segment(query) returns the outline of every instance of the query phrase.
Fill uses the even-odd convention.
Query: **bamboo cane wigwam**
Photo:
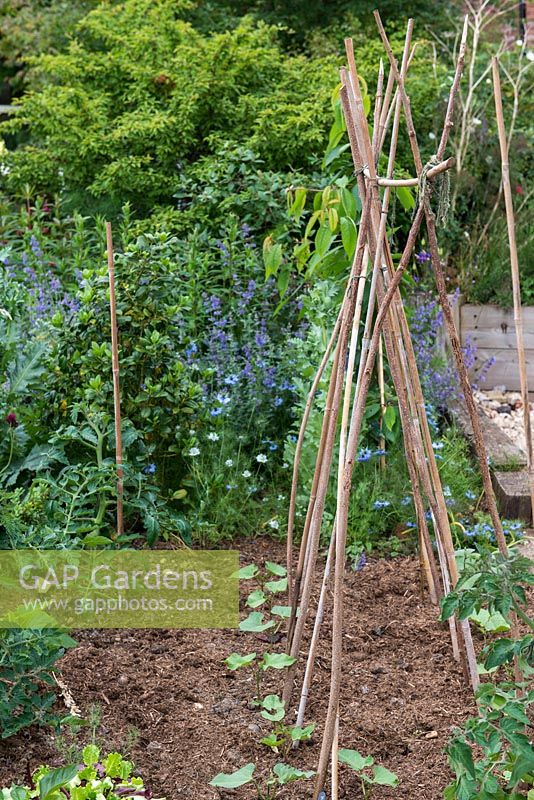
[[[432,204],[433,179],[454,165],[454,159],[446,158],[446,148],[454,114],[455,99],[462,73],[468,29],[466,18],[442,133],[437,151],[427,164],[422,163],[405,83],[412,54],[411,45],[413,21],[409,21],[401,67],[397,63],[377,12],[377,24],[391,69],[385,88],[382,64],[379,73],[372,139],[369,133],[351,40],[346,40],[348,68],[341,71],[341,99],[362,207],[355,255],[337,321],[310,392],[296,450],[288,527],[288,577],[292,612],[288,628],[288,652],[297,660],[288,673],[283,695],[287,711],[293,695],[304,633],[311,614],[311,590],[316,568],[326,495],[330,481],[336,443],[338,439],[337,505],[326,567],[300,695],[297,724],[304,724],[307,697],[311,691],[316,648],[321,629],[327,583],[333,574],[334,595],[330,697],[313,797],[317,800],[325,785],[329,766],[337,751],[339,721],[343,620],[343,590],[348,513],[353,469],[358,450],[359,436],[374,367],[383,345],[398,400],[408,470],[412,484],[418,524],[421,565],[433,604],[457,582],[458,574],[445,499],[434,454],[422,389],[399,286],[403,274],[410,261],[423,221],[431,251],[437,288],[452,345],[460,382],[470,414],[476,416],[473,397],[445,289],[445,283],[437,245],[436,224]],[[334,352],[315,469],[296,569],[293,571],[293,531],[299,463],[313,396]],[[387,233],[387,217],[391,191],[400,186],[418,186],[417,203],[407,241],[396,267]],[[460,662],[474,689],[478,687],[478,673],[469,624],[451,620],[452,655]],[[405,119],[417,177],[400,181],[393,177],[401,114]],[[482,435],[477,436],[478,418],[474,423],[476,446],[488,504],[501,551],[507,551],[490,479]],[[388,165],[385,177],[377,174],[376,166],[390,126]],[[370,285],[362,339],[358,341],[363,308],[364,281]],[[427,514],[433,522],[435,548],[427,526]],[[337,792],[337,772],[332,768],[333,792]]]

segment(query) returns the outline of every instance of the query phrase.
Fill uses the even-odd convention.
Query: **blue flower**
[[[155,474],[156,470],[156,463],[152,463],[145,467],[142,470],[144,474]]]
[[[411,504],[412,502],[412,496],[405,496],[401,501],[401,505],[406,506]]]
[[[425,263],[431,261],[431,254],[424,250],[421,251],[415,255],[416,260],[420,263]]]
[[[283,399],[280,397],[276,397],[274,400],[274,406],[276,407],[280,407],[283,403]]]
[[[363,569],[367,562],[366,555],[365,553],[362,553],[359,558],[354,568],[356,572],[360,572]]]
[[[377,456],[385,456],[386,454],[386,450],[384,449],[378,449],[374,451],[374,455]]]
[[[389,507],[391,504],[389,501],[385,500],[375,500],[373,504],[373,509],[378,510]]]
[[[361,448],[357,458],[358,463],[359,462],[365,462],[369,460],[372,456],[372,451],[368,448]]]

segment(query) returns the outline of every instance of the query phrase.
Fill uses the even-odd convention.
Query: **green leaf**
[[[303,771],[299,769],[283,763],[277,763],[273,769],[273,773],[276,775],[279,785],[283,786],[293,781],[303,779],[310,779],[315,773],[312,771]]]
[[[531,722],[529,718],[526,714],[521,703],[519,702],[509,702],[507,705],[505,710],[508,716],[509,716],[525,725],[529,726]]]
[[[240,623],[239,629],[244,632],[262,632],[274,626],[275,624],[274,620],[270,620],[264,623],[264,614],[260,612],[251,612],[247,618]]]
[[[397,418],[397,414],[395,408],[389,404],[386,409],[384,416],[384,422],[389,431],[393,430]]]
[[[374,761],[372,756],[363,757],[358,751],[349,749],[341,748],[338,753],[338,759],[340,763],[346,764],[356,771],[360,772],[364,769],[373,765]]]
[[[398,785],[399,781],[398,777],[395,774],[384,767],[379,765],[374,768],[372,782],[376,784],[394,787]]]
[[[314,722],[309,725],[304,727],[300,727],[296,726],[290,729],[290,734],[292,741],[308,741],[313,733],[316,726]]]
[[[357,205],[356,200],[353,193],[344,186],[341,190],[341,197],[342,205],[346,215],[350,220],[355,221],[357,213]]]
[[[277,273],[283,259],[282,246],[281,244],[272,244],[272,239],[269,243],[270,237],[267,237],[264,243],[263,252],[265,268],[265,278],[266,280]]]
[[[267,561],[265,564],[265,569],[272,574],[281,577],[285,577],[287,573],[286,567],[277,564],[273,562]]]
[[[521,753],[517,759],[513,767],[508,785],[508,788],[513,788],[518,782],[531,773],[534,772],[534,750],[530,753]]]
[[[279,737],[273,733],[268,736],[260,740],[260,743],[265,745],[273,749],[277,748],[284,744],[285,740],[283,737]]]
[[[302,187],[298,187],[295,191],[294,200],[289,209],[291,215],[297,220],[299,220],[304,208],[306,201],[307,194],[307,190]]]
[[[277,581],[273,581],[265,583],[265,588],[272,593],[279,593],[287,591],[287,578],[284,578]]]
[[[55,790],[68,784],[78,773],[78,765],[70,765],[65,767],[52,770],[41,778],[39,782],[39,800],[48,800],[55,791]]]
[[[498,612],[490,613],[490,611],[484,608],[470,616],[471,620],[475,622],[484,632],[493,633],[504,632],[510,629],[510,625],[502,615]]]
[[[356,226],[353,220],[343,216],[340,221],[341,235],[343,247],[348,258],[352,259],[355,252],[357,240],[357,231]]]
[[[315,243],[316,253],[321,257],[325,255],[329,248],[334,236],[328,223],[324,223],[317,232],[315,238]]]
[[[441,615],[440,617],[441,621],[445,621],[451,617],[455,613],[458,603],[458,596],[454,593],[450,593],[441,600]]]
[[[252,781],[255,768],[255,764],[251,762],[235,772],[230,774],[222,773],[217,774],[209,783],[209,785],[225,789],[233,789],[238,788]]]
[[[455,740],[450,745],[448,749],[448,753],[451,765],[459,775],[466,774],[475,780],[476,774],[471,748],[466,743],[459,740]]]
[[[271,613],[284,619],[288,619],[291,614],[291,606],[286,606],[276,605],[271,608]]]
[[[224,662],[231,671],[234,671],[243,667],[249,666],[255,659],[257,654],[255,652],[248,654],[242,656],[237,653],[233,653],[224,660]]]
[[[264,653],[263,660],[261,665],[264,670],[271,668],[276,669],[283,669],[288,667],[295,663],[296,659],[284,653],[276,654]]]
[[[86,766],[92,766],[98,762],[100,755],[100,751],[98,747],[94,744],[90,744],[83,749],[82,756],[83,761]]]
[[[414,208],[415,204],[415,200],[413,195],[411,191],[406,187],[396,187],[396,193],[398,198],[405,211],[410,211]]]
[[[263,718],[273,722],[281,721],[285,715],[285,705],[278,695],[268,695],[263,700],[261,704],[262,710],[261,715]]]
[[[515,641],[508,639],[500,639],[491,644],[491,650],[484,663],[485,669],[491,669],[507,662],[512,659],[515,651]]]
[[[28,791],[25,787],[17,786],[12,786],[10,790],[10,795],[13,800],[29,800],[29,795]]]
[[[242,580],[246,580],[251,579],[257,576],[259,572],[258,567],[252,563],[238,570],[237,574],[231,577],[237,577]]]
[[[246,601],[246,605],[252,608],[256,608],[260,606],[265,602],[267,598],[263,591],[258,589],[252,592],[248,597]]]

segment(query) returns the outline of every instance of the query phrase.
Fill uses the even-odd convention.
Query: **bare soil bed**
[[[219,771],[230,772],[254,760],[260,771],[280,760],[258,742],[270,727],[249,704],[255,689],[245,671],[229,672],[222,660],[232,652],[261,651],[269,647],[262,636],[235,631],[159,630],[79,631],[78,644],[61,662],[62,676],[84,716],[96,703],[102,712],[98,737],[109,749],[124,749],[133,729],[139,734],[130,754],[155,796],[173,800],[213,800],[220,796],[207,783]],[[371,561],[359,573],[349,572],[346,583],[346,614],[340,745],[374,755],[377,761],[397,773],[401,782],[400,790],[376,789],[375,800],[398,797],[408,800],[437,800],[451,777],[443,750],[452,728],[474,711],[473,697],[452,657],[448,629],[437,622],[437,611],[421,593],[417,559],[402,559]],[[32,728],[0,744],[0,786],[26,780],[27,772],[42,762],[61,764],[66,750],[49,731]],[[299,767],[314,768],[318,754],[321,729],[326,710],[329,683],[328,626],[325,626],[306,722],[318,721],[313,743],[302,746],[291,761]],[[264,538],[239,542],[242,564],[267,560],[284,563],[284,545]],[[357,779],[343,766],[341,797],[354,799],[362,797]],[[279,797],[302,798],[311,796],[311,784],[305,782],[288,787]],[[251,799],[255,791],[246,787],[224,796]],[[87,730],[77,735],[81,745],[87,742]],[[244,599],[250,588],[250,581],[242,589]],[[279,690],[276,680],[265,689]],[[270,649],[283,649],[283,640]]]

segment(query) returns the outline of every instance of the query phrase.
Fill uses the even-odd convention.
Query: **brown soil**
[[[260,775],[280,759],[258,742],[270,727],[249,704],[255,689],[246,671],[228,672],[222,660],[232,652],[261,651],[268,646],[260,636],[232,631],[103,630],[77,633],[78,645],[61,662],[62,677],[85,716],[96,703],[102,714],[97,736],[107,749],[124,749],[135,728],[139,735],[130,752],[153,795],[173,800],[213,800],[220,796],[207,783],[219,771],[232,772],[251,760],[257,762]],[[346,583],[344,682],[342,693],[340,746],[358,749],[399,774],[401,790],[377,789],[373,800],[400,797],[404,800],[438,800],[451,777],[443,750],[453,727],[474,711],[473,697],[451,655],[448,630],[437,622],[437,611],[421,596],[417,561],[409,558],[369,562],[360,573],[349,572]],[[43,762],[60,764],[66,748],[47,731],[31,729],[0,743],[0,786],[25,781],[28,770]],[[287,760],[302,768],[315,768],[328,697],[329,676],[328,627],[325,627],[306,722],[318,721],[313,741]],[[283,545],[266,539],[241,542],[241,562],[284,561]],[[346,766],[341,768],[342,798],[362,798],[357,779]],[[302,798],[311,796],[311,783],[302,782],[286,788],[280,798]],[[224,796],[248,799],[256,796],[250,786]],[[278,692],[277,678],[264,689]],[[87,742],[87,729],[78,735],[79,744]],[[250,583],[243,585],[244,597],[250,590]]]

